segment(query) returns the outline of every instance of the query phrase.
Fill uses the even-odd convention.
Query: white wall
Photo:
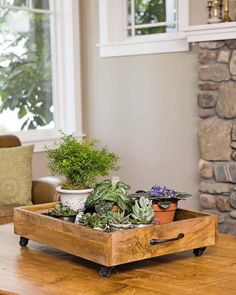
[[[90,0],[80,0],[81,7],[82,53],[82,71],[83,113],[84,131],[90,138],[98,138],[121,157],[120,163],[122,167],[118,173],[122,180],[132,185],[133,191],[137,189],[147,189],[155,184],[166,185],[174,188],[192,193],[193,197],[182,205],[192,208],[198,209],[198,178],[197,171],[198,161],[197,128],[197,50],[193,49],[189,52],[181,53],[161,54],[111,58],[99,58],[99,49],[95,46],[99,42],[98,27],[98,1]]]

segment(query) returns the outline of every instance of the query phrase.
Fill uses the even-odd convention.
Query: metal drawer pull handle
[[[169,242],[179,240],[183,238],[185,236],[184,233],[179,233],[177,237],[168,239],[160,240],[162,239],[154,239],[150,240],[150,244],[152,245],[156,245],[157,244]]]

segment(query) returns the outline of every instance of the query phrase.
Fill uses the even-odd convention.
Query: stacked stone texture
[[[219,217],[219,231],[226,233],[231,233],[236,234],[236,40],[226,40],[228,41],[206,42],[199,43],[200,50],[199,55],[199,92],[198,96],[199,114],[200,119],[198,131],[198,137],[201,159],[199,162],[199,174],[201,178],[201,182],[199,187],[200,195],[200,203],[206,212],[216,213]]]

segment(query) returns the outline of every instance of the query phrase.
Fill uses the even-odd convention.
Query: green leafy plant
[[[54,208],[50,211],[51,215],[56,216],[73,216],[77,214],[76,211],[75,211],[69,207],[68,206],[64,206],[60,203],[56,204]]]
[[[95,148],[97,141],[93,140],[87,140],[79,141],[72,135],[65,135],[63,132],[60,144],[55,143],[53,148],[46,148],[49,161],[49,168],[52,174],[61,175],[65,177],[62,187],[64,189],[84,189],[93,187],[98,176],[107,176],[111,170],[118,170],[118,156],[108,151],[106,147],[98,149]]]
[[[146,224],[151,223],[152,219],[154,216],[154,212],[152,208],[152,202],[150,199],[143,197],[140,198],[135,200],[135,204],[132,208],[132,212],[130,215],[132,219],[132,223],[135,224]]]
[[[108,228],[108,216],[104,214],[99,214],[95,213],[91,214],[92,213],[87,213],[83,215],[79,219],[79,224],[86,226],[88,226],[97,230],[104,231]]]
[[[94,206],[95,206],[96,211],[100,213],[105,213],[111,210],[114,205],[117,205],[121,210],[129,212],[131,208],[133,203],[133,199],[127,196],[128,191],[130,190],[130,186],[129,185],[117,180],[118,179],[108,179],[110,180],[105,180],[95,186],[93,193],[90,194],[87,199],[85,203],[85,207],[88,208]]]

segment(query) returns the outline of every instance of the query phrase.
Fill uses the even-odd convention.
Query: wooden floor
[[[218,239],[217,246],[211,247],[200,257],[194,257],[190,251],[124,265],[117,267],[113,272],[110,278],[100,278],[98,274],[99,266],[79,258],[31,241],[27,248],[21,249],[18,245],[19,238],[13,234],[13,224],[0,225],[0,290],[11,292],[24,295],[48,295],[46,294],[68,295],[80,294],[87,295],[108,294],[125,295],[138,294],[147,295],[152,294],[159,295],[170,294],[183,295],[187,294],[196,295],[232,295],[236,294],[236,237],[227,236],[221,235]]]

